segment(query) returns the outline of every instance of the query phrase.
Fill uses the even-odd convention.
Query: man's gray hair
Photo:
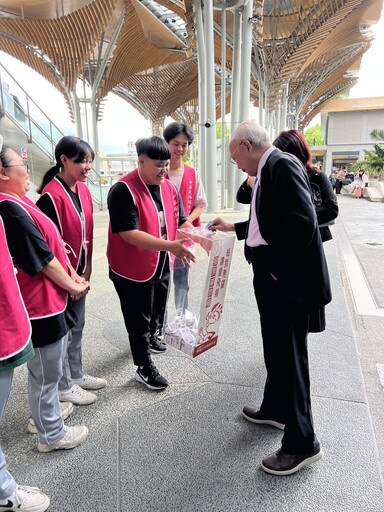
[[[252,121],[247,121],[240,124],[233,133],[232,140],[247,140],[252,143],[256,146],[263,147],[266,143],[270,143],[270,139],[268,134],[266,130],[261,126]]]

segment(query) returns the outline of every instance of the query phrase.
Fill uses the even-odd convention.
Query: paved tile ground
[[[384,460],[384,396],[376,365],[384,362],[383,317],[357,315],[353,307],[354,302],[338,241],[340,229],[351,242],[379,308],[384,304],[382,257],[383,246],[384,204],[340,196],[341,214],[333,229],[335,239],[324,244],[332,279],[334,299],[327,309],[327,330],[309,338],[314,420],[325,454],[320,462],[289,477],[276,477],[265,474],[260,468],[261,459],[280,445],[281,431],[248,423],[239,415],[243,405],[260,403],[265,376],[257,313],[252,291],[251,272],[242,255],[242,243],[236,243],[218,346],[193,360],[171,348],[163,355],[155,356],[157,364],[171,384],[165,392],[151,392],[133,380],[134,368],[116,294],[108,278],[105,251],[108,216],[106,212],[96,212],[94,272],[87,304],[87,320],[84,338],[84,364],[87,372],[108,378],[108,388],[97,392],[98,401],[91,406],[77,407],[67,424],[85,423],[91,430],[87,442],[72,451],[43,454],[37,453],[35,436],[26,433],[28,410],[25,366],[16,371],[13,390],[1,428],[1,440],[10,468],[20,483],[40,486],[51,498],[50,512],[142,512],[158,510],[164,512],[229,512],[254,510],[269,512],[384,512],[382,468]],[[246,212],[220,212],[230,219],[246,218]],[[205,214],[204,220],[212,219],[214,214]]]

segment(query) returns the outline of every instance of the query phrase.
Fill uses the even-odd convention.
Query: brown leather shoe
[[[242,411],[242,414],[244,418],[251,422],[258,424],[270,425],[282,430],[284,431],[285,425],[281,423],[274,420],[265,418],[261,415],[259,410],[249,406],[245,406]]]
[[[323,453],[320,447],[317,450],[311,453],[303,454],[286,454],[280,449],[274,453],[263,459],[261,466],[264,471],[270,474],[283,476],[292,474],[304,467],[316,462],[322,458]]]

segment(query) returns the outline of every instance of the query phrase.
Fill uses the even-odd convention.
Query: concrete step
[[[366,187],[364,190],[364,197],[365,197],[371,201],[379,202],[383,201],[383,195],[377,188],[373,187]]]

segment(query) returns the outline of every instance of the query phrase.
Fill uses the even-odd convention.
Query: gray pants
[[[72,377],[74,379],[81,378],[83,375],[82,360],[82,350],[81,345],[82,341],[82,337],[85,321],[85,302],[86,298],[85,296],[74,302],[73,301],[72,306],[78,318],[76,325],[71,330],[68,334],[68,343],[66,347],[64,347],[63,358],[62,378],[59,383],[59,390],[64,391],[69,390],[73,385]]]
[[[177,267],[175,266],[173,274],[174,290],[175,305],[176,309],[183,309],[183,314],[187,308],[188,310],[188,297],[189,285],[188,281],[189,273],[189,266],[181,267]]]
[[[0,500],[6,499],[13,494],[16,488],[16,483],[12,475],[8,472],[5,457],[0,445]],[[1,421],[8,400],[11,389],[13,377],[13,369],[0,373],[0,419]]]
[[[62,419],[58,395],[58,386],[62,373],[62,361],[63,347],[67,345],[68,334],[56,342],[43,347],[35,348],[35,356],[27,362],[28,370],[28,387],[29,401],[31,412],[38,434],[39,442],[47,445],[54,444],[64,437],[66,430],[67,430]]]

